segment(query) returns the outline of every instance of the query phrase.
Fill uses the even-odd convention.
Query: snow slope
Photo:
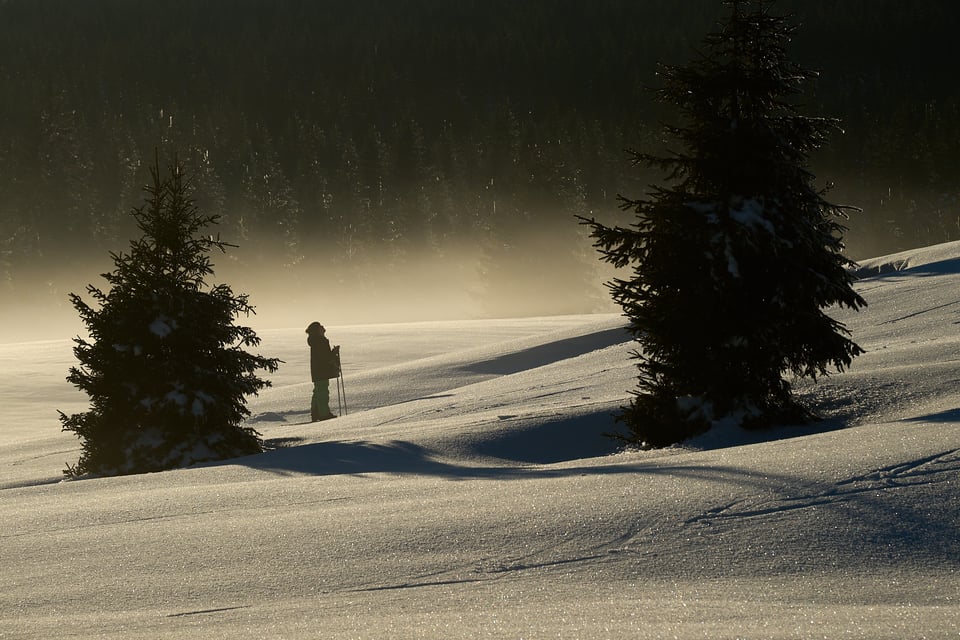
[[[85,400],[62,380],[72,360],[69,341],[0,344],[0,568],[0,638],[836,638],[957,638],[960,627],[960,393],[960,343],[956,336],[960,246],[940,246],[868,265],[879,273],[856,284],[871,307],[843,317],[867,351],[848,372],[800,389],[827,419],[817,425],[785,428],[762,434],[711,433],[683,446],[656,452],[617,452],[610,412],[626,399],[635,374],[621,317],[598,316],[330,327],[327,334],[343,347],[348,416],[308,425],[308,365],[303,328],[263,332],[263,353],[286,360],[270,390],[251,400],[252,420],[273,449],[263,455],[168,473],[62,482],[59,470],[77,458],[75,439],[58,431],[55,409],[81,410]]]

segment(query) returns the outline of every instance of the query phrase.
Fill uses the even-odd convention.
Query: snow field
[[[799,388],[827,419],[819,424],[760,433],[718,430],[681,447],[651,452],[617,452],[617,443],[601,434],[617,429],[609,413],[626,399],[635,374],[621,318],[614,315],[327,328],[332,342],[343,347],[348,416],[310,425],[307,356],[303,328],[263,331],[262,353],[286,360],[270,388],[251,401],[251,420],[273,450],[257,456],[160,474],[60,482],[60,470],[78,454],[73,436],[58,433],[55,409],[76,410],[84,401],[63,380],[71,360],[69,341],[0,344],[0,508],[3,579],[0,583],[0,638],[811,638],[957,638],[960,627],[960,443],[955,292],[959,276],[948,261],[958,256],[939,247],[909,255],[913,268],[877,275],[857,283],[871,307],[843,318],[867,353],[846,373]]]

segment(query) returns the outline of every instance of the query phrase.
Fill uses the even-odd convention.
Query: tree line
[[[494,315],[506,294],[530,298],[548,282],[564,282],[552,301],[554,312],[591,311],[599,303],[595,257],[572,216],[616,211],[616,193],[641,191],[655,177],[625,161],[624,148],[668,149],[660,127],[664,114],[647,89],[657,84],[657,62],[681,62],[723,11],[718,0],[614,0],[541,2],[405,0],[228,0],[149,2],[142,0],[4,0],[0,9],[0,294],[11,301],[50,288],[90,257],[123,245],[135,232],[129,212],[140,203],[155,149],[184,163],[201,210],[221,218],[220,235],[242,247],[231,258],[239,270],[274,270],[293,283],[310,283],[318,276],[375,294],[393,285],[388,278],[428,255],[448,267],[448,276],[477,271],[485,285],[477,294]],[[834,199],[862,206],[866,213],[851,223],[850,250],[878,253],[960,237],[960,194],[953,141],[960,132],[960,106],[948,69],[959,11],[950,1],[781,1],[778,6],[797,15],[796,58],[824,72],[808,97],[820,112],[842,119],[846,133],[815,159],[818,174],[837,181]]]

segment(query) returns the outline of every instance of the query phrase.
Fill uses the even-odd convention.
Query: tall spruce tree
[[[638,347],[639,386],[619,417],[631,431],[628,438],[645,447],[666,446],[726,422],[749,428],[808,420],[814,416],[797,401],[785,374],[815,379],[832,369],[843,370],[863,350],[850,339],[846,328],[823,311],[835,305],[858,309],[867,304],[852,288],[851,261],[842,254],[843,219],[852,207],[828,203],[808,167],[809,156],[837,126],[836,120],[801,115],[793,100],[815,74],[790,61],[785,48],[796,28],[785,18],[770,13],[770,0],[733,0],[728,20],[704,40],[704,48],[688,66],[664,66],[659,97],[679,110],[682,123],[667,130],[686,150],[661,156],[631,151],[635,163],[663,169],[669,186],[655,186],[645,199],[620,198],[622,209],[635,211],[636,221],[628,228],[607,226],[584,218],[602,258],[619,268],[632,267],[632,277],[609,282],[614,300],[623,308]]]
[[[81,365],[70,369],[67,379],[90,396],[91,409],[71,416],[60,413],[64,430],[73,432],[83,441],[80,461],[65,472],[69,475],[113,475],[155,471],[260,452],[262,448],[258,432],[240,423],[249,414],[244,398],[270,384],[256,375],[258,370],[276,371],[279,361],[244,351],[260,343],[253,329],[233,324],[236,316],[253,312],[246,295],[235,295],[228,285],[207,286],[205,279],[213,273],[210,251],[231,246],[201,232],[218,218],[200,213],[189,196],[182,169],[175,162],[168,177],[161,179],[159,166],[152,167],[152,185],[147,187],[145,204],[132,212],[143,237],[131,242],[129,253],[112,253],[115,270],[102,275],[111,287],[106,293],[90,284],[86,290],[100,306],[95,310],[74,293],[69,296],[89,332],[89,340],[76,338],[74,352]]]

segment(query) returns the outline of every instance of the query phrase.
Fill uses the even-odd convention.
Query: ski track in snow
[[[863,494],[880,496],[883,492],[921,485],[955,482],[960,472],[960,449],[954,449],[921,459],[893,465],[862,475],[840,481],[825,489],[813,490],[808,493],[778,500],[757,502],[746,500],[739,500],[719,506],[688,520],[686,524],[709,524],[727,519],[753,518],[845,502]]]

